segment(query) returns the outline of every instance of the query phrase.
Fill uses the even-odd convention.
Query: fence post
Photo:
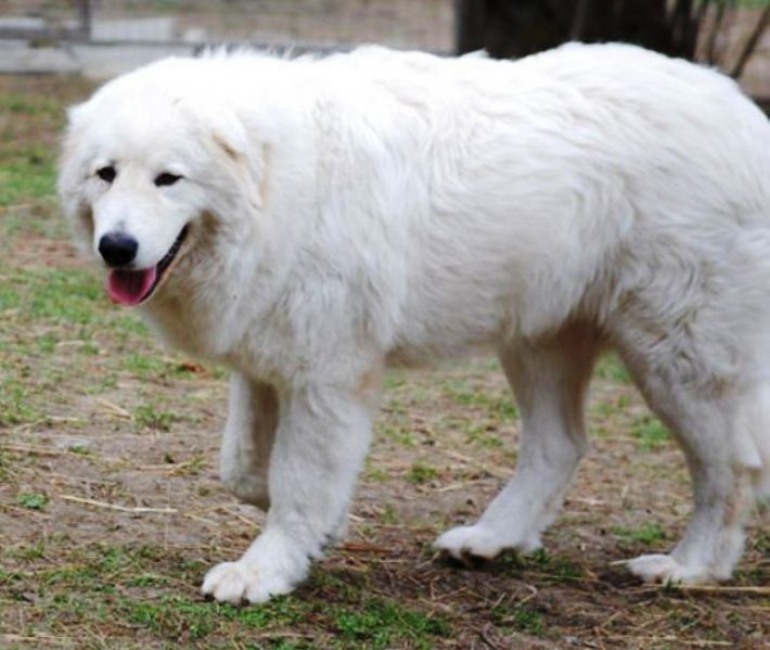
[[[79,35],[79,39],[90,42],[92,33],[92,11],[91,0],[76,0],[76,5],[79,27],[78,31]]]

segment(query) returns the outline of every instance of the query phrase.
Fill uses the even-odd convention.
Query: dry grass
[[[131,312],[110,306],[103,296],[99,278],[77,262],[63,232],[51,196],[51,146],[61,122],[61,104],[84,90],[71,80],[0,78],[0,98],[16,110],[3,111],[0,169],[20,180],[13,203],[0,211],[0,647],[6,648],[655,648],[770,648],[770,519],[766,513],[755,516],[746,556],[734,581],[721,587],[683,590],[643,586],[627,575],[620,561],[645,551],[667,549],[681,532],[689,510],[689,487],[680,454],[641,402],[618,363],[608,358],[597,371],[591,409],[594,449],[581,468],[562,517],[545,537],[548,551],[526,559],[511,556],[475,569],[452,566],[434,555],[429,543],[445,526],[475,518],[511,473],[515,461],[516,413],[496,364],[480,361],[412,374],[391,374],[374,446],[352,511],[349,542],[331,552],[295,594],[262,607],[237,608],[206,602],[197,593],[202,574],[213,562],[237,557],[257,532],[262,516],[223,493],[214,473],[219,430],[225,414],[224,372],[160,349]],[[36,172],[46,181],[41,185],[23,180]]]

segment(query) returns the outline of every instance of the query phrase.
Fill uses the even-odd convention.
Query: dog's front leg
[[[320,557],[323,549],[343,528],[356,480],[369,446],[374,402],[371,398],[371,379],[367,379],[366,391],[360,385],[347,387],[314,384],[279,393],[280,410],[279,423],[271,454],[268,480],[271,503],[264,530],[238,561],[219,564],[206,575],[202,591],[218,600],[236,603],[245,599],[253,603],[263,602],[275,595],[288,593],[306,577],[311,559]]]
[[[278,423],[278,399],[275,389],[270,385],[253,381],[238,373],[232,373],[230,380],[228,416],[224,431],[220,459],[220,477],[225,486],[237,497],[266,511],[269,507],[268,474],[270,456]]]

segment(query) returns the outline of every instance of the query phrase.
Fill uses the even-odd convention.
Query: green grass
[[[382,422],[376,424],[377,434],[383,438],[388,440],[399,446],[409,448],[414,448],[419,444],[416,436],[412,430],[410,423],[397,424]]]
[[[10,374],[4,374],[0,379],[0,426],[12,426],[27,422],[33,422],[39,420],[42,416],[42,412],[33,407],[29,400],[30,390],[27,383]],[[2,364],[7,369],[8,364]]]
[[[171,367],[167,361],[138,352],[128,352],[121,360],[121,364],[122,368],[136,375],[144,378],[160,376],[164,376],[168,374]]]
[[[642,524],[638,528],[617,527],[613,527],[611,532],[619,538],[626,545],[641,545],[646,547],[650,547],[667,539],[667,535],[663,527],[656,522]]]
[[[45,494],[37,493],[21,493],[17,499],[17,503],[22,507],[31,510],[36,510],[40,511],[44,510],[48,502],[48,498]]]
[[[144,403],[137,407],[133,415],[134,421],[138,429],[152,429],[157,431],[166,432],[170,431],[173,424],[179,419],[174,413],[164,410],[160,410],[151,403]]]
[[[508,553],[503,556],[501,562],[511,571],[519,573],[524,572],[536,575],[539,582],[545,582],[555,584],[575,583],[586,579],[586,571],[584,567],[573,559],[565,556],[550,554],[546,549],[542,548],[529,555],[520,555],[516,553]]]
[[[637,418],[632,422],[631,429],[631,435],[638,440],[641,447],[646,451],[653,450],[664,445],[669,441],[670,437],[668,429],[660,423],[658,419],[648,413]]]
[[[547,624],[546,618],[544,614],[536,609],[525,605],[521,605],[513,609],[512,613],[506,618],[499,619],[502,625],[508,626],[517,631],[523,632],[537,637],[541,637],[545,636]]]
[[[100,373],[96,372],[71,374],[73,366],[92,365],[99,346],[97,337],[103,328],[110,328],[110,314],[105,308],[101,290],[92,274],[79,270],[64,271],[45,267],[34,269],[16,269],[0,261],[0,275],[7,281],[0,293],[0,303],[5,308],[0,311],[0,348],[3,352],[0,365],[5,372],[0,377],[0,423],[15,425],[44,419],[56,410],[51,408],[58,400],[55,396],[63,380],[88,383]]]
[[[333,624],[342,640],[350,642],[351,646],[365,647],[380,650],[396,647],[405,647],[408,643],[409,647],[428,650],[433,647],[433,637],[442,637],[448,635],[449,627],[442,618],[428,616],[405,608],[391,601],[378,599],[368,601],[362,608],[341,608],[332,612]]]
[[[54,160],[50,153],[42,149],[35,153],[6,152],[4,166],[0,168],[0,185],[3,189],[0,199],[0,206],[14,205],[25,200],[38,199],[50,196],[55,189],[55,177]]]
[[[79,268],[60,269],[48,267],[17,268],[0,259],[0,350],[0,425],[13,426],[46,421],[51,416],[67,415],[67,399],[60,396],[57,389],[65,380],[83,394],[98,395],[112,392],[119,383],[130,378],[150,384],[195,380],[196,376],[179,357],[168,353],[161,354],[157,345],[149,340],[148,330],[135,313],[111,305],[105,296],[101,281],[93,271]],[[168,406],[161,404],[140,392],[136,395],[140,400],[133,410],[137,428],[167,432],[178,418]]]
[[[493,450],[502,448],[506,445],[506,441],[500,436],[496,425],[483,424],[481,425],[474,425],[470,426],[467,432],[467,441],[474,443],[480,447]]]
[[[91,544],[67,553],[65,562],[54,565],[42,561],[57,550],[56,543],[48,542],[16,558],[23,564],[18,570],[0,570],[0,586],[12,598],[31,598],[31,593],[20,594],[16,589],[34,575],[35,588],[33,604],[26,608],[25,634],[56,634],[63,629],[109,630],[111,637],[151,638],[157,641],[181,644],[185,647],[229,647],[237,639],[241,644],[251,637],[263,638],[268,647],[314,648],[319,638],[327,648],[361,648],[375,650],[398,647],[428,650],[451,632],[448,622],[442,615],[425,612],[367,591],[367,584],[341,584],[333,578],[320,577],[308,597],[277,598],[261,606],[239,607],[206,601],[197,595],[195,585],[202,568],[200,564],[183,562],[173,553],[153,547],[114,546],[104,544]],[[313,593],[313,589],[324,589],[330,594],[331,601]],[[66,538],[60,537],[56,542],[66,544]]]
[[[600,360],[595,371],[595,376],[604,379],[610,380],[624,384],[630,384],[631,380],[629,372],[623,363],[617,355],[613,353],[609,353],[604,355]]]
[[[7,206],[52,196],[55,189],[55,167],[57,152],[50,141],[29,140],[28,135],[29,124],[53,130],[64,124],[64,113],[61,101],[54,98],[38,95],[0,94],[0,115],[10,116],[0,129],[0,187],[4,188],[0,196],[0,207]]]
[[[424,484],[437,479],[440,475],[440,471],[436,468],[423,462],[418,461],[413,463],[408,472],[407,476],[407,480],[414,484]]]
[[[485,411],[490,415],[502,421],[509,421],[514,419],[519,415],[511,395],[507,388],[502,394],[495,391],[490,391],[489,387],[481,386],[477,387],[467,380],[448,380],[443,382],[441,387],[444,394],[455,403],[461,406],[474,407]]]

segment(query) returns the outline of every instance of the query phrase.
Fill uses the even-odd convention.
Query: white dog
[[[455,556],[493,557],[503,549],[533,550],[558,512],[575,467],[586,449],[585,397],[593,366],[603,348],[617,349],[652,409],[673,432],[686,454],[695,490],[695,510],[685,535],[669,555],[644,555],[628,564],[644,580],[699,582],[729,578],[742,552],[745,524],[755,498],[770,491],[770,124],[730,80],[714,72],[626,45],[570,46],[511,63],[476,55],[453,59],[368,48],[319,60],[240,54],[164,60],[109,83],[71,113],[58,186],[65,211],[79,238],[107,264],[107,290],[115,302],[138,306],[164,340],[193,354],[227,364],[233,370],[221,462],[222,481],[239,497],[268,510],[265,529],[238,561],[219,564],[204,578],[203,591],[221,601],[261,601],[290,591],[307,575],[310,561],[342,534],[357,475],[368,450],[383,370],[390,364],[412,365],[483,349],[498,353],[520,407],[522,446],[517,474],[476,523],[446,531],[435,544]]]

